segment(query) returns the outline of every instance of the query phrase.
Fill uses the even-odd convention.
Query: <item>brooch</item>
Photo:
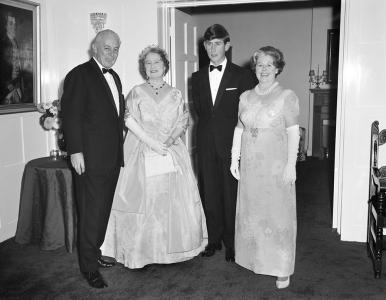
[[[258,128],[251,128],[250,130],[252,137],[256,138],[258,135]]]

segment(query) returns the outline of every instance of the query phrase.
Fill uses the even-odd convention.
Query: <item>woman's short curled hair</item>
[[[139,71],[142,77],[147,81],[148,77],[146,73],[145,65],[145,61],[146,57],[149,53],[155,53],[160,55],[161,59],[163,62],[165,69],[164,74],[162,75],[166,75],[169,70],[169,60],[166,51],[157,45],[151,45],[142,50],[142,51],[139,56],[138,62],[139,64]]]
[[[268,55],[272,57],[274,66],[278,69],[276,76],[280,74],[282,71],[285,65],[284,56],[282,52],[278,49],[272,46],[265,46],[263,47],[262,47],[258,50],[254,52],[251,59],[252,69],[255,71],[258,58],[262,55]]]

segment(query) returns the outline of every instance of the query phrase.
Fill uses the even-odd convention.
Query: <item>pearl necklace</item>
[[[147,81],[147,82],[154,91],[157,96],[158,96],[159,92],[166,84],[166,82],[164,82],[158,87],[156,87],[149,82],[151,81]]]
[[[270,93],[279,83],[277,81],[273,83],[270,87],[265,90],[262,91],[259,86],[259,83],[255,88],[255,90],[258,95],[266,95]]]

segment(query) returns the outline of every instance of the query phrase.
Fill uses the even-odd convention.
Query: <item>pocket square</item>
[[[237,90],[237,88],[226,88],[227,92],[229,90]]]

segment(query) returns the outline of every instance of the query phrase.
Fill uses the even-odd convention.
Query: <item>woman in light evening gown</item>
[[[245,92],[240,96],[239,111],[239,121],[235,129],[232,150],[231,171],[235,178],[239,180],[235,232],[235,259],[236,263],[258,274],[275,276],[277,289],[286,288],[294,271],[297,227],[296,214],[295,182],[296,178],[296,162],[299,140],[299,127],[298,123],[299,107],[298,99],[293,91],[280,86],[276,78],[281,72],[285,64],[282,52],[274,47],[268,46],[261,48],[253,54],[252,61],[259,83],[254,89]]]
[[[149,264],[166,264],[179,262],[191,259],[199,254],[207,245],[207,232],[205,219],[195,177],[192,170],[189,154],[181,138],[188,126],[188,107],[179,90],[168,85],[163,79],[169,68],[169,63],[166,52],[157,46],[149,46],[142,51],[139,58],[139,69],[146,82],[132,88],[127,98],[126,125],[129,129],[124,145],[125,166],[121,169],[105,239],[102,249],[103,255],[112,257],[129,268],[141,268]]]

